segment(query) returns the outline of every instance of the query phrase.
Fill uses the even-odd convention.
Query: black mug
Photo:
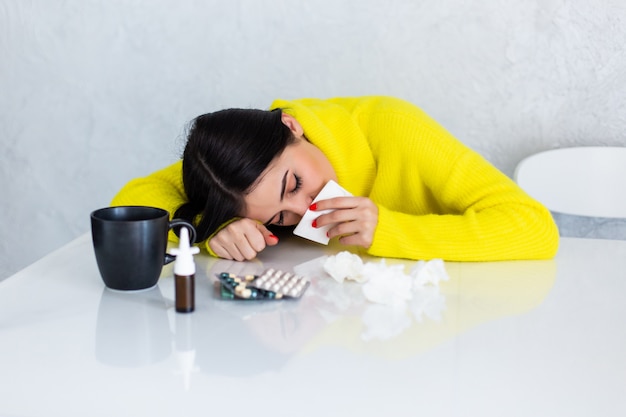
[[[156,285],[164,265],[173,261],[175,257],[166,253],[168,237],[168,233],[171,228],[180,226],[189,228],[190,241],[194,243],[196,234],[194,227],[186,221],[174,219],[170,222],[168,211],[159,208],[143,206],[122,206],[104,208],[91,212],[92,239],[97,263],[102,279],[107,287],[116,290],[140,290],[150,288]]]

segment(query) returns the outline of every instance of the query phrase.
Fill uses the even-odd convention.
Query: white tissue
[[[439,322],[446,307],[445,296],[439,292],[439,283],[449,279],[443,260],[418,261],[406,275],[404,264],[387,265],[384,258],[377,262],[363,262],[360,257],[347,251],[325,258],[323,268],[336,282],[330,280],[326,281],[334,286],[340,285],[344,288],[352,288],[358,291],[359,286],[342,285],[347,279],[363,283],[359,290],[364,298],[371,303],[364,312],[362,319],[365,327],[361,337],[367,341],[374,339],[387,340],[398,336],[411,325],[411,316],[418,322],[422,322],[425,317]],[[358,295],[352,294],[348,297],[336,289],[327,293],[342,294],[342,306],[345,310],[351,305],[350,301]],[[338,300],[333,300],[333,304],[338,305]]]
[[[307,210],[293,232],[295,235],[323,244],[327,245],[330,240],[327,235],[327,231],[331,228],[332,225],[328,225],[316,228],[311,227],[313,220],[323,214],[329,213],[334,210],[325,210],[315,211]],[[334,181],[330,180],[315,198],[312,203],[319,201],[336,197],[351,196],[351,194]]]
[[[418,292],[432,287],[437,288],[437,292],[427,291],[428,295],[422,294],[417,298],[422,301],[413,307],[414,310],[425,312],[425,306],[429,301],[438,299],[438,286],[440,281],[445,281],[449,279],[443,260],[439,259],[428,261],[418,261],[411,269],[409,274],[404,273],[404,264],[387,265],[383,258],[378,262],[370,262],[364,263],[359,256],[346,251],[342,251],[335,255],[327,258],[324,263],[324,269],[332,278],[341,284],[345,280],[351,280],[363,283],[362,291],[367,300],[376,303],[388,305],[396,305],[405,303],[412,298]],[[437,316],[436,311],[428,311],[428,315]],[[433,304],[441,304],[439,300]],[[433,310],[437,310],[436,306]]]
[[[396,271],[388,269],[376,274],[371,275],[368,280],[363,286],[362,291],[368,301],[391,306],[403,305],[412,298],[412,282],[410,278],[401,271]]]
[[[419,288],[429,284],[432,285],[438,285],[440,280],[447,281],[449,277],[444,265],[444,261],[440,259],[434,259],[427,262],[422,260],[418,261],[411,269],[409,274],[413,279],[414,287]]]
[[[328,257],[324,263],[324,270],[334,279],[341,284],[345,279],[363,282],[364,278],[363,273],[364,265],[360,257],[347,251],[342,251],[336,255]]]

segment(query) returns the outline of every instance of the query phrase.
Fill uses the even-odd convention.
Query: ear
[[[289,127],[296,137],[302,137],[304,132],[302,127],[298,121],[292,116],[283,112],[281,118],[282,122],[288,127]]]

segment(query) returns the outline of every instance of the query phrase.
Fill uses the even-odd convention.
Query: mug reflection
[[[171,353],[171,334],[167,312],[167,303],[159,287],[155,287],[139,292],[129,292],[115,291],[105,287],[102,293],[97,315],[95,353],[97,360],[104,364],[119,367],[140,367],[156,363],[167,359]]]

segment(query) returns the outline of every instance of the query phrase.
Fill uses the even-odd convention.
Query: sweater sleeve
[[[367,127],[377,160],[378,172],[375,186],[370,197],[379,205],[379,220],[373,243],[367,252],[376,256],[422,259],[441,258],[452,261],[484,261],[552,258],[558,247],[558,230],[549,211],[530,197],[510,179],[478,154],[461,143],[420,110],[406,103],[400,105],[400,111],[381,112]]]
[[[171,219],[178,208],[188,200],[184,188],[182,177],[182,161],[179,161],[169,166],[144,177],[133,179],[124,186],[113,199],[111,203],[112,206],[133,205],[139,205],[156,207],[164,209],[168,211]],[[197,243],[198,246],[204,249],[212,256],[217,257],[209,245],[209,240],[218,232],[216,231],[209,238]],[[173,231],[169,231],[168,240],[177,242],[178,238]],[[220,227],[218,231],[230,223],[237,219],[232,219]]]
[[[137,178],[130,181],[115,195],[111,203],[112,206],[135,205],[149,206],[164,209],[168,211],[171,219],[177,209],[187,200],[182,181],[182,161],[179,161],[169,166],[145,177]],[[174,241],[178,240],[174,233],[170,230],[169,239]]]
[[[116,194],[111,203],[112,206],[133,205],[140,205],[157,207],[167,210],[170,214],[170,218],[179,206],[187,201],[182,181],[182,161],[179,161],[169,166],[145,177],[137,178],[130,181]]]

